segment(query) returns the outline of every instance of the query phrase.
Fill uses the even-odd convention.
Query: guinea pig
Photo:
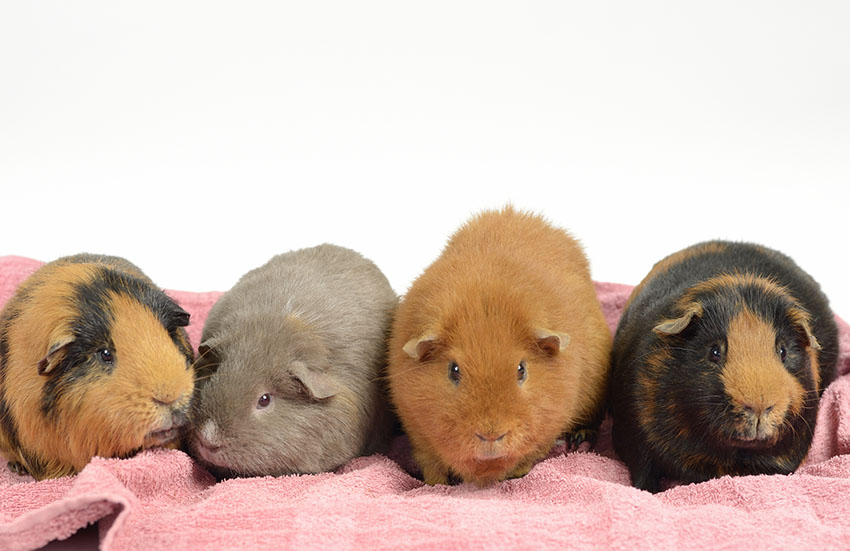
[[[184,424],[194,385],[193,352],[183,327],[189,324],[189,314],[150,281],[134,264],[117,257],[83,254],[59,259],[45,265],[23,282],[0,314],[0,449],[9,461],[10,469],[41,479],[76,474],[95,456],[124,457],[148,446],[175,445],[180,427]]]
[[[631,294],[615,334],[610,391],[613,449],[628,466],[633,486],[653,492],[661,491],[661,478],[696,483],[724,475],[792,473],[803,460],[811,443],[820,394],[834,378],[837,355],[837,328],[827,300],[817,283],[786,255],[756,244],[715,241],[694,245],[659,261]]]
[[[519,212],[508,206],[499,211],[484,211],[470,220],[452,236],[441,255],[413,282],[400,304],[391,332],[388,374],[390,396],[411,443],[413,455],[427,484],[444,484],[460,480],[482,486],[507,478],[522,476],[549,452],[557,438],[570,432],[575,443],[590,435],[602,419],[612,340],[589,274],[589,264],[578,242],[537,215]]]
[[[351,249],[326,244],[277,255],[264,265],[247,273],[213,305],[203,331],[199,364],[199,387],[192,409],[191,453],[218,477],[315,473],[333,470],[353,458],[383,449],[390,437],[392,416],[388,414],[383,382],[389,326],[398,300],[388,281],[376,265]]]

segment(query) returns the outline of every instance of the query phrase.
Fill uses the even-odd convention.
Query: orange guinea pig
[[[400,305],[392,328],[388,376],[391,398],[411,442],[413,453],[427,484],[445,484],[455,477],[480,485],[523,475],[549,452],[557,437],[571,432],[574,444],[593,432],[602,419],[612,338],[590,279],[588,263],[579,244],[564,231],[548,224],[539,216],[518,212],[509,206],[499,211],[486,211],[473,218],[452,237],[440,257],[413,283]]]
[[[183,424],[195,384],[191,366],[193,355],[184,327],[188,324],[189,315],[148,279],[137,267],[122,258],[82,254],[48,263],[22,283],[0,314],[0,448],[13,470],[41,479],[73,474],[82,469],[93,456],[122,457],[146,447],[174,443]]]

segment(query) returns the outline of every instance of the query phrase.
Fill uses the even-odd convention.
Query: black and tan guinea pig
[[[612,437],[615,451],[628,465],[634,487],[656,492],[662,490],[661,478],[696,483],[724,475],[792,473],[806,456],[812,439],[820,395],[835,376],[837,353],[837,328],[827,300],[817,283],[786,255],[759,245],[719,241],[696,244],[659,261],[631,294],[615,335],[609,408],[613,419]]]
[[[93,456],[124,457],[146,447],[173,444],[184,421],[194,388],[193,353],[183,326],[188,325],[189,314],[150,281],[134,264],[117,257],[83,254],[56,260],[43,266],[21,284],[0,315],[0,449],[9,461],[10,469],[42,479],[74,474],[83,468]]]

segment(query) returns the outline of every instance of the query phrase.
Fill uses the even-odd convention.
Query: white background
[[[596,280],[636,284],[659,258],[702,239],[721,238],[756,241],[786,251],[822,283],[839,315],[850,317],[847,209],[850,204],[850,1],[621,1],[471,2],[453,1],[131,2],[4,1],[0,9],[0,252],[45,260],[85,250],[126,256],[167,289],[226,290],[246,271],[287,250],[330,241],[352,247],[378,263],[399,293],[438,255],[448,235],[472,213],[510,201],[567,228],[585,244]]]

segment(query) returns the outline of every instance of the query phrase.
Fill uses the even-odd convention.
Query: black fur
[[[5,384],[9,353],[8,331],[12,324],[20,315],[20,305],[27,302],[30,298],[31,288],[19,292],[17,296],[17,302],[9,305],[3,310],[2,325],[0,329],[0,429],[6,436],[8,443],[13,447],[19,447],[18,430],[5,398]]]
[[[14,447],[20,447],[18,436],[17,428],[10,412],[8,406],[4,397],[0,397],[0,427],[5,435],[10,445]]]
[[[660,338],[652,329],[663,320],[679,317],[674,304],[695,284],[723,274],[752,274],[769,278],[786,287],[811,316],[813,332],[822,347],[819,357],[822,390],[833,380],[838,352],[836,324],[826,298],[815,281],[786,256],[766,248],[744,243],[716,242],[726,248],[721,252],[705,252],[680,261],[647,281],[622,316],[614,340],[609,408],[614,422],[612,435],[615,451],[629,466],[634,486],[655,492],[660,490],[662,477],[694,482],[726,474],[785,473],[793,471],[804,457],[811,442],[819,394],[807,393],[803,414],[794,420],[790,431],[771,448],[758,450],[731,446],[718,439],[720,413],[725,406],[725,399],[705,398],[705,404],[694,397],[724,397],[724,390],[719,375],[720,366],[709,361],[704,352],[715,342],[723,343],[729,323],[744,305],[774,327],[782,328],[779,338],[788,347],[788,369],[807,390],[815,388],[804,337],[793,329],[786,312],[791,303],[786,296],[768,294],[757,285],[740,285],[720,296],[706,295],[696,297],[706,311],[702,318],[691,323],[681,334]],[[643,427],[639,419],[639,403],[650,395],[637,379],[640,372],[654,380],[656,400],[651,406],[656,408],[651,426]],[[666,348],[672,355],[671,361],[652,360],[653,352]],[[651,375],[652,361],[663,364],[657,375]],[[678,432],[685,425],[689,432],[685,437]],[[670,404],[676,405],[672,412],[665,407]]]
[[[7,366],[9,349],[8,348],[8,331],[15,319],[19,318],[20,312],[20,304],[29,300],[29,293],[25,291],[20,291],[17,302],[6,307],[3,312],[4,316],[0,321],[3,325],[0,328],[0,392],[4,387],[6,370]]]
[[[8,346],[8,337],[7,333],[8,329],[8,323],[3,324],[5,325],[0,330],[0,389],[4,388],[6,367],[7,366]]]
[[[0,429],[6,436],[10,445],[17,447],[19,444],[17,433],[17,429],[5,399],[5,381],[8,359],[9,348],[8,347],[8,330],[13,319],[18,316],[18,310],[8,310],[7,315],[0,330]]]

